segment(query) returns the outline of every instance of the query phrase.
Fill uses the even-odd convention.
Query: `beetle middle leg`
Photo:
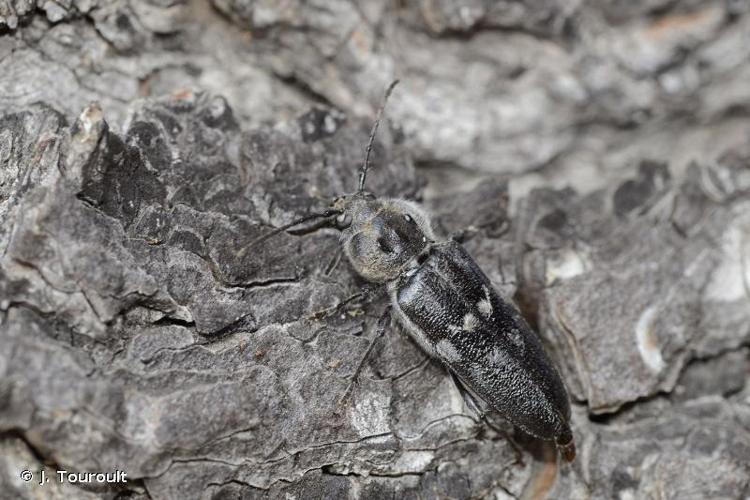
[[[346,390],[339,401],[339,405],[344,405],[349,397],[351,396],[354,386],[357,382],[359,375],[374,347],[377,342],[385,333],[390,323],[391,318],[390,305],[387,305],[377,322],[375,333],[364,354],[361,358],[351,378]]]

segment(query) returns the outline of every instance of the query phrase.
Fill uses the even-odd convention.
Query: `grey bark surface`
[[[405,2],[202,0],[96,0],[52,1],[0,0],[0,498],[322,498],[746,498],[750,493],[750,53],[750,5],[746,2],[559,2],[421,1]],[[553,451],[497,421],[492,427],[475,420],[441,364],[429,358],[393,323],[379,339],[348,399],[342,400],[387,302],[384,292],[358,278],[338,252],[338,231],[314,222],[265,240],[262,236],[352,190],[382,89],[395,77],[400,78],[375,145],[368,189],[380,195],[419,200],[434,213],[436,230],[460,239],[505,298],[515,301],[543,339],[569,387],[579,457],[571,464],[556,464]],[[126,471],[129,482],[117,485],[23,482],[18,473],[43,469],[85,472]]]

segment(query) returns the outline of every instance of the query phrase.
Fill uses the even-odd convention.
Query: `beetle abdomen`
[[[427,351],[444,362],[469,390],[514,424],[538,438],[557,441],[564,455],[574,454],[569,424],[570,408],[566,391],[558,373],[544,351],[539,340],[515,308],[501,299],[481,269],[458,243],[450,241],[432,245],[426,259],[415,269],[401,276],[392,290],[392,299],[404,325]]]

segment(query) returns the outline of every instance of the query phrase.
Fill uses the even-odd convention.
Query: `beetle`
[[[390,306],[400,324],[424,351],[444,364],[453,377],[467,404],[477,412],[480,405],[495,411],[514,425],[536,438],[554,441],[564,460],[571,461],[575,458],[575,446],[570,426],[570,404],[564,383],[537,336],[514,306],[500,297],[488,278],[462,246],[453,239],[440,240],[433,231],[429,214],[416,203],[402,199],[380,198],[364,189],[373,142],[388,98],[398,81],[394,81],[387,89],[372,129],[360,173],[357,192],[337,197],[326,212],[306,216],[260,237],[265,239],[306,221],[318,218],[334,218],[341,232],[341,243],[345,255],[355,271],[367,281],[386,286],[390,300]],[[355,372],[354,379],[373,345],[373,341]]]

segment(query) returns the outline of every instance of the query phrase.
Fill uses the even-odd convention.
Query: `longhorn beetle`
[[[343,250],[355,271],[368,281],[386,286],[390,299],[390,305],[402,326],[426,353],[439,360],[447,367],[468,405],[476,411],[479,401],[531,435],[544,440],[554,440],[563,458],[571,462],[575,456],[575,447],[569,423],[570,405],[564,384],[537,337],[515,307],[500,297],[487,277],[459,243],[451,239],[444,241],[438,239],[432,229],[429,215],[417,204],[402,199],[380,198],[366,191],[365,184],[373,143],[387,100],[398,81],[394,81],[387,89],[373,125],[360,171],[357,192],[335,198],[330,208],[322,213],[308,215],[276,229],[245,246],[238,256],[250,246],[301,223],[320,218],[334,219],[340,230]],[[352,380],[356,377],[373,345],[373,341],[359,365]]]

